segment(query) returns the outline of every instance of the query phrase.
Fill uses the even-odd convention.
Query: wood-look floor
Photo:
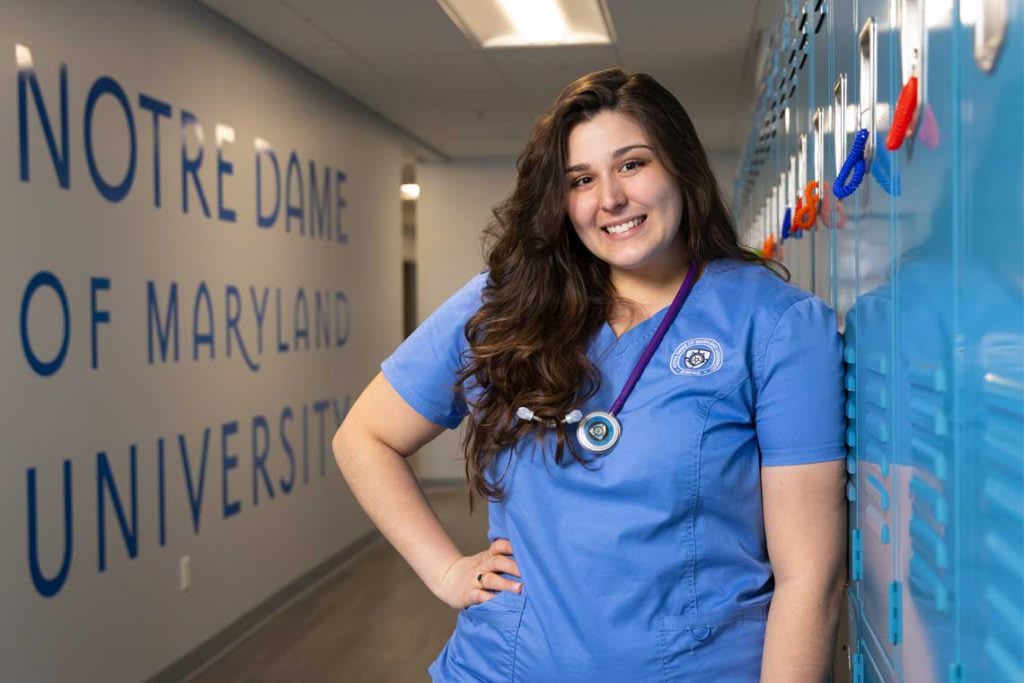
[[[307,593],[214,662],[186,680],[192,683],[321,683],[430,683],[426,669],[452,632],[457,614],[433,595],[389,544],[382,540],[374,544],[317,587]],[[487,546],[486,506],[477,501],[472,516],[468,514],[467,494],[461,489],[427,490],[431,504],[462,553],[478,552]],[[845,650],[836,648],[836,683],[848,681]],[[840,643],[845,641],[845,624],[841,624]]]
[[[357,683],[430,683],[426,670],[450,636],[456,621],[457,613],[434,596],[390,545],[382,540],[372,545],[330,578],[266,623],[263,627],[190,679],[190,683],[301,683],[308,682]],[[427,490],[428,499],[462,553],[479,552],[487,547],[487,508],[477,500],[470,517],[466,493],[462,489]]]

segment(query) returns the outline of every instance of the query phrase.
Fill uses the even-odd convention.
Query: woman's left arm
[[[775,590],[768,617],[762,664],[761,683],[817,683],[830,681],[839,616],[846,585],[847,517],[845,460],[809,464],[761,467],[764,518],[768,552],[775,580]]]

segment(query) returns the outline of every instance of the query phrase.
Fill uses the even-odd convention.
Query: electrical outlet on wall
[[[180,590],[185,591],[189,589],[192,583],[190,556],[182,556],[179,562],[179,568]]]

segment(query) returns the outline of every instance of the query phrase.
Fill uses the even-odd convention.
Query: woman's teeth
[[[611,234],[621,234],[643,223],[647,216],[642,216],[621,224],[602,228],[607,232]]]

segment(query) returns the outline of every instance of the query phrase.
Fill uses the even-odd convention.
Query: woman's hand
[[[494,597],[493,591],[508,591],[522,593],[522,584],[505,578],[499,574],[504,573],[521,577],[517,564],[510,556],[513,552],[511,544],[507,539],[496,539],[488,549],[474,555],[464,556],[452,563],[440,581],[437,595],[444,602],[455,609],[460,610],[470,605],[486,602]],[[477,580],[480,575],[483,582]]]

